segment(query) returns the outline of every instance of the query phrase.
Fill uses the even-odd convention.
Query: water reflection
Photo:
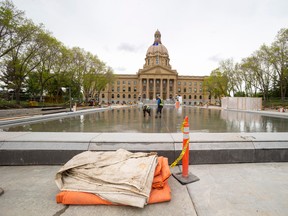
[[[288,119],[275,118],[256,114],[241,112],[216,110],[210,109],[203,109],[191,107],[180,107],[178,110],[173,107],[164,107],[163,111],[162,118],[155,118],[156,109],[152,107],[152,113],[151,117],[147,116],[144,119],[142,109],[137,107],[131,107],[129,108],[108,110],[103,112],[98,112],[77,116],[55,120],[40,122],[42,123],[29,124],[2,129],[5,131],[23,131],[46,132],[133,132],[137,133],[141,132],[146,133],[171,133],[180,132],[181,125],[183,120],[186,115],[189,117],[190,131],[193,132],[288,132]]]

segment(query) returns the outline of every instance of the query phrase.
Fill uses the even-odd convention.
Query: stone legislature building
[[[143,69],[139,69],[138,73],[134,75],[122,74],[116,74],[114,82],[106,87],[99,96],[100,101],[107,103],[119,103],[123,104],[140,102],[154,104],[156,99],[156,95],[160,95],[161,98],[165,100],[165,103],[174,103],[177,96],[182,96],[182,103],[188,105],[199,105],[207,103],[209,99],[209,95],[205,93],[203,83],[205,76],[184,76],[178,75],[178,72],[171,67],[170,60],[167,48],[161,43],[161,34],[158,29],[154,35],[154,43],[148,48]]]

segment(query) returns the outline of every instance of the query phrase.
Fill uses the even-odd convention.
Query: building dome
[[[147,51],[146,55],[154,55],[160,53],[158,54],[165,55],[169,55],[168,52],[167,48],[164,45],[160,44],[154,45],[154,44],[150,46]]]
[[[169,56],[167,48],[162,44],[161,39],[161,34],[159,30],[157,30],[154,35],[154,43],[149,47],[147,51],[146,56],[149,55],[165,55]]]

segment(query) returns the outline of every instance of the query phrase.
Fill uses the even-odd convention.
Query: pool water
[[[108,110],[76,116],[54,120],[45,121],[38,123],[28,124],[6,128],[2,131],[22,131],[45,132],[124,132],[147,133],[172,133],[181,132],[181,126],[185,116],[189,116],[189,126],[190,132],[205,132],[209,133],[232,132],[288,132],[288,119],[286,118],[271,117],[253,113],[240,112],[223,110],[198,108],[194,107],[181,107],[177,109],[173,106],[165,106],[163,109],[162,118],[155,118],[156,107],[152,107],[152,113],[150,117],[146,115],[146,117],[143,116],[142,108],[136,107],[132,107]]]

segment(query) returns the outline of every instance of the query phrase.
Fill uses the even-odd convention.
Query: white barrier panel
[[[221,107],[225,109],[229,109],[246,110],[261,110],[262,108],[262,98],[241,97],[240,97],[225,97],[221,98]]]

